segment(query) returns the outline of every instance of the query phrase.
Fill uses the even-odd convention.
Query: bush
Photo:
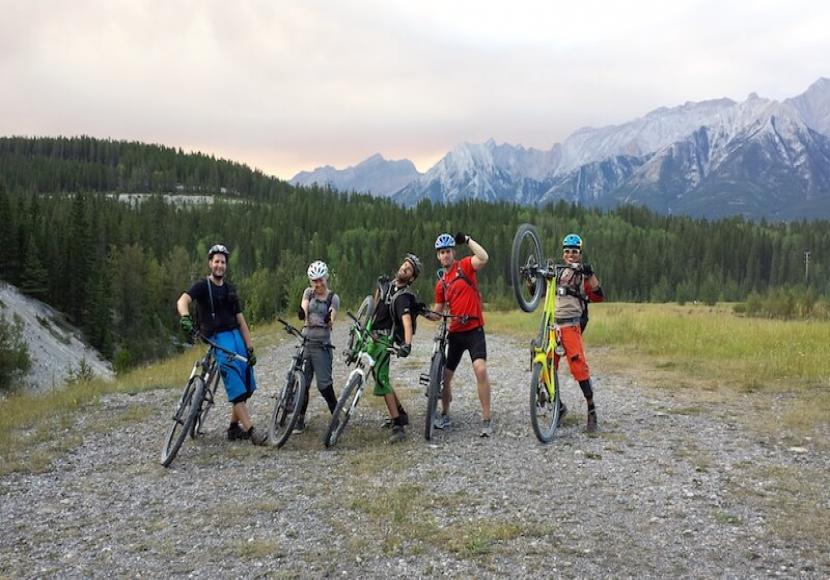
[[[746,303],[735,306],[735,311],[744,313],[750,316],[790,320],[794,319],[801,320],[830,320],[830,301],[826,298],[818,296],[814,289],[802,287],[791,287],[787,288],[777,288],[769,290],[763,295],[754,292],[748,296]]]
[[[14,386],[29,369],[31,365],[27,344],[23,338],[23,320],[15,314],[13,321],[10,325],[4,314],[0,313],[0,390],[8,389]]]

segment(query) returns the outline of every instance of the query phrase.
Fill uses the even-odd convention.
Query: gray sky
[[[160,143],[234,159],[284,178],[323,164],[350,166],[377,152],[390,159],[411,158],[422,172],[456,144],[489,139],[547,149],[579,127],[623,123],[658,107],[725,96],[742,101],[750,91],[776,100],[799,94],[820,76],[830,77],[830,1],[600,1],[444,0],[158,1],[0,0],[0,135],[86,135]]]

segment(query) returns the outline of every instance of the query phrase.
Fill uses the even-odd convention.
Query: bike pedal
[[[429,373],[422,373],[419,378],[419,382],[421,385],[428,386],[430,381],[430,378]]]

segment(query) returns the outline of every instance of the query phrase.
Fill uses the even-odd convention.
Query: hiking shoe
[[[597,431],[597,415],[595,409],[591,409],[588,413],[587,418],[587,422],[586,431],[589,433],[593,433]]]
[[[227,440],[232,441],[242,439],[244,439],[246,434],[240,427],[238,423],[231,423],[227,431]]]
[[[305,424],[305,420],[304,416],[302,416],[298,418],[298,419],[292,432],[292,433],[296,434],[300,434],[304,432],[306,427]]]
[[[256,429],[252,426],[250,430],[247,432],[248,438],[250,438],[252,444],[256,446],[262,446],[266,444],[268,439],[267,433],[261,433],[255,430]]]
[[[403,426],[399,425],[394,425],[388,441],[391,444],[395,444],[404,441],[406,436],[405,431]]]
[[[493,427],[491,419],[484,419],[482,422],[482,426],[481,430],[480,437],[484,438],[488,438],[492,436],[493,432]]]
[[[559,405],[559,413],[557,425],[561,422],[568,412],[567,406],[560,400]]]
[[[452,422],[450,416],[441,414],[441,415],[436,414],[433,421],[433,427],[436,429],[445,429],[449,430],[452,426]]]
[[[399,411],[399,416],[401,417],[402,425],[404,426],[409,425],[409,419],[408,414],[404,411]],[[394,423],[394,419],[390,417],[386,417],[386,418],[383,424],[383,428],[386,429],[393,427]]]

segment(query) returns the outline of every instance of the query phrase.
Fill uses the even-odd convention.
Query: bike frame
[[[553,379],[554,369],[554,352],[559,343],[556,332],[555,323],[556,292],[552,292],[550,283],[556,276],[562,267],[558,266],[539,268],[536,274],[545,280],[545,301],[543,313],[542,335],[542,344],[538,345],[534,343],[531,358],[531,367],[538,362],[541,366],[541,378],[552,400],[555,394],[555,387]]]

